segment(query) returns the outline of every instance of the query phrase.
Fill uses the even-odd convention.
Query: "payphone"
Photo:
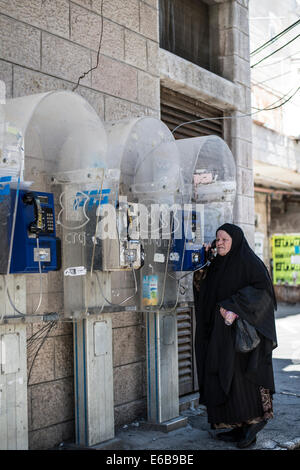
[[[10,189],[8,199],[8,204],[6,217],[7,223],[1,226],[1,244],[6,243],[7,249],[7,253],[6,262],[2,262],[0,269],[2,274],[7,274],[7,263],[10,264],[9,274],[13,274],[46,272],[60,269],[60,241],[56,236],[54,209],[54,201],[53,194],[44,192]],[[12,248],[10,256],[9,253],[10,237],[13,236]]]
[[[201,210],[183,210],[180,215],[181,220],[177,226],[173,225],[172,236],[172,249],[170,253],[170,263],[174,271],[195,271],[204,265],[206,261],[205,250],[203,246],[203,206]]]

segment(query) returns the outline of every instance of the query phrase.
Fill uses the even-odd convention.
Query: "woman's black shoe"
[[[258,423],[250,425],[248,427],[245,432],[244,436],[239,442],[238,440],[237,447],[240,448],[245,448],[249,446],[255,442],[256,440],[256,434],[266,425],[267,421],[263,420]]]
[[[231,430],[232,431],[221,432],[216,435],[217,438],[224,441],[229,442],[238,442],[243,436],[243,431],[242,427],[238,427]]]

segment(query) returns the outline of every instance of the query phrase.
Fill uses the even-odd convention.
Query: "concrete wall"
[[[253,160],[282,168],[283,169],[288,169],[296,172],[300,172],[300,143],[296,140],[267,128],[254,123],[252,128],[253,142]]]

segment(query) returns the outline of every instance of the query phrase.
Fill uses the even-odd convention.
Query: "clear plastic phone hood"
[[[8,100],[5,106],[6,134],[3,141],[11,145],[13,129],[17,130],[15,136],[24,139],[26,133],[25,154],[44,160],[44,172],[48,175],[55,173],[91,168],[106,167],[107,139],[103,124],[94,109],[79,95],[66,91],[52,91],[45,93],[27,96]],[[19,161],[20,167],[23,162]]]
[[[168,192],[172,194],[177,187],[177,181],[180,173],[179,156],[172,133],[162,121],[156,118],[148,117],[143,117],[139,118],[127,119],[116,122],[106,123],[105,127],[108,137],[108,159],[110,168],[119,168],[121,173],[120,176],[120,191],[124,194],[130,195],[131,194],[137,195],[143,192],[151,194],[159,193],[163,191]]]

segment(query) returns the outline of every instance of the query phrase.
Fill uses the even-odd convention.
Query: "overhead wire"
[[[271,63],[264,64],[257,67],[258,68],[270,67],[286,60],[292,57],[293,57],[298,54],[299,56],[300,52],[300,51],[299,51],[294,52],[294,53],[284,57],[278,60]]]
[[[300,89],[300,85],[291,96],[282,103],[281,103],[278,105],[273,107],[269,107],[264,110],[274,110],[279,108],[288,102],[297,94]],[[254,107],[253,107],[253,109],[258,109]],[[270,106],[272,106],[271,104]]]
[[[292,73],[292,70],[288,70],[287,72],[281,73],[277,75],[273,76],[263,80],[264,81],[261,81],[253,84],[256,86],[263,84],[269,81],[277,79],[290,74]]]
[[[269,40],[264,43],[256,49],[250,53],[250,56],[253,56],[260,52],[260,51],[264,49],[275,42],[276,41],[281,37],[292,29],[299,24],[300,24],[300,19],[295,22],[273,37]]]
[[[299,38],[300,34],[298,34],[298,35],[271,53],[264,57],[254,64],[250,66],[250,68],[254,68],[255,67],[259,64],[267,59],[281,50],[293,42],[298,38]]]

